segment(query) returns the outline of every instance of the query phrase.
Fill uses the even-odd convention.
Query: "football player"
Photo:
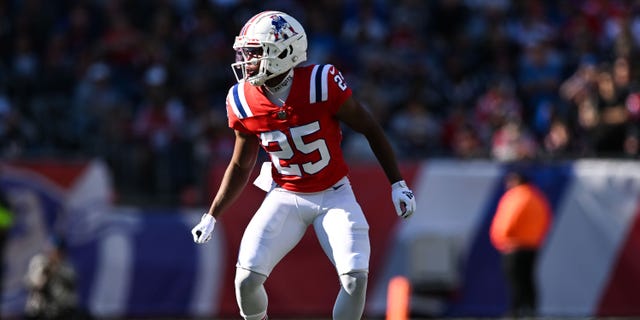
[[[312,224],[322,248],[335,267],[341,285],[333,310],[333,319],[360,319],[364,311],[370,253],[369,226],[352,190],[348,177],[348,168],[340,148],[341,138],[340,121],[365,136],[390,182],[392,200],[397,214],[403,218],[411,217],[416,207],[414,195],[401,176],[393,151],[381,127],[364,107],[352,97],[352,92],[340,71],[331,64],[298,66],[307,59],[307,37],[301,24],[287,13],[267,10],[251,17],[234,40],[237,61],[231,65],[238,81],[229,91],[226,100],[229,126],[235,131],[235,144],[232,157],[209,210],[192,230],[194,241],[202,244],[209,240],[217,219],[239,195],[247,183],[261,147],[269,154],[271,161],[257,179],[267,192],[266,197],[246,228],[239,249],[235,280],[236,296],[242,317],[251,320],[267,319],[267,296],[263,284],[275,266],[299,241]]]

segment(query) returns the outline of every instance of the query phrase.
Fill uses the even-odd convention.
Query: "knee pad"
[[[235,282],[234,280],[236,291],[239,292],[251,292],[255,290],[261,286],[265,282],[267,277],[264,275],[247,270],[248,269],[236,268]]]
[[[352,272],[345,274],[340,275],[340,280],[342,286],[349,295],[356,295],[365,293],[367,285],[368,279],[368,273],[364,271],[358,271],[356,272]]]

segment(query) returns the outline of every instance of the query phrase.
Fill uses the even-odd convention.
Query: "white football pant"
[[[368,232],[369,226],[352,190],[349,180],[345,177],[325,191],[314,193],[296,193],[277,187],[268,192],[261,206],[251,220],[244,233],[240,246],[235,281],[237,301],[243,318],[247,320],[259,320],[266,316],[268,299],[263,283],[276,265],[301,239],[309,225],[313,224],[315,232],[324,251],[334,265],[339,276],[341,286],[332,312],[334,320],[351,320],[360,319],[364,309],[370,251]]]
[[[238,258],[237,267],[268,276],[279,261],[298,243],[305,233],[309,225],[313,225],[320,244],[340,275],[352,272],[368,272],[370,253],[370,246],[368,232],[369,226],[360,206],[357,202],[348,178],[344,177],[331,187],[324,191],[315,193],[296,193],[277,186],[268,192],[262,204],[249,223],[242,238]]]

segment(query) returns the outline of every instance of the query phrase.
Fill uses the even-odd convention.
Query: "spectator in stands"
[[[148,187],[147,191],[169,194],[178,190],[185,186],[184,174],[189,168],[187,162],[191,155],[190,149],[184,142],[184,130],[185,106],[181,99],[175,95],[169,82],[169,72],[165,66],[157,65],[149,68],[145,74],[146,93],[134,119],[133,130],[139,144],[139,160],[136,164],[143,174],[139,182]]]
[[[627,135],[627,123],[629,116],[625,103],[628,95],[628,88],[622,86],[617,86],[614,77],[610,64],[605,64],[601,67],[597,80],[597,113],[598,122],[595,141],[595,151],[598,156],[605,156],[609,157],[615,154],[622,154],[624,147],[624,141]]]
[[[410,100],[400,110],[391,117],[390,122],[390,134],[398,144],[399,148],[399,156],[405,158],[423,158],[437,150],[439,146],[441,131],[441,124],[428,109],[427,105],[423,102],[418,100]]]
[[[567,125],[562,119],[555,119],[550,123],[550,128],[543,141],[543,150],[546,156],[552,159],[563,158],[570,156],[573,151],[573,142],[571,134]]]
[[[467,114],[461,106],[452,107],[452,110],[444,122],[442,130],[442,144],[446,153],[456,158],[464,159],[477,158],[482,158],[487,156],[488,152],[472,122],[467,118]]]
[[[21,156],[29,145],[35,138],[35,130],[32,123],[26,119],[20,111],[7,96],[0,92],[0,158],[9,159],[13,159]]]
[[[636,92],[632,92],[627,98],[626,102],[626,106],[629,116],[629,120],[627,134],[624,145],[625,155],[628,158],[637,158],[640,154],[640,93]]]
[[[519,77],[518,79],[523,95],[523,102],[528,107],[524,109],[523,117],[523,121],[536,135],[542,135],[548,127],[550,117],[544,115],[548,114],[547,105],[556,103],[558,87],[561,82],[561,74],[564,64],[562,57],[556,49],[547,42],[540,42],[527,45],[518,66]]]
[[[633,132],[635,133],[630,133],[628,137],[625,140],[624,149],[626,157],[631,158],[637,158],[640,154],[640,138],[637,132]]]
[[[506,191],[500,199],[490,227],[490,239],[495,248],[501,253],[503,269],[508,285],[510,303],[508,312],[510,316],[534,316],[537,310],[537,290],[535,280],[535,271],[538,253],[543,244],[550,226],[552,217],[550,205],[544,193],[531,183],[526,175],[520,172],[514,171],[508,173],[505,178]]]
[[[492,137],[491,154],[494,160],[507,162],[529,160],[535,159],[537,153],[538,147],[535,140],[524,125],[520,121],[509,119],[501,127],[496,130]]]
[[[78,81],[70,108],[72,112],[74,136],[78,141],[82,141],[83,151],[93,155],[105,155],[108,147],[113,144],[111,140],[112,126],[119,126],[114,118],[130,109],[125,98],[112,82],[111,68],[104,62],[95,62],[88,67],[82,80]],[[120,132],[125,133],[126,129]]]
[[[506,80],[502,80],[491,83],[488,87],[485,92],[480,95],[477,100],[474,111],[474,122],[480,134],[485,140],[489,140],[493,134],[509,120],[520,120],[523,118],[522,103],[516,95],[514,86]]]

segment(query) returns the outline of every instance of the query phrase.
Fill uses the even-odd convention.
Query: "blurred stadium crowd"
[[[640,103],[638,51],[640,47],[640,0],[520,0],[352,0],[284,1],[236,0],[0,0],[0,158],[5,159],[104,159],[111,169],[121,194],[183,195],[204,185],[208,166],[229,156],[233,142],[232,131],[227,128],[224,102],[228,87],[235,82],[230,66],[234,58],[232,41],[246,19],[265,8],[289,12],[303,23],[309,38],[309,62],[334,64],[342,70],[357,96],[375,113],[396,145],[400,159],[411,160],[439,157],[496,159],[500,161],[564,159],[582,157],[638,158]],[[345,153],[354,160],[371,157],[360,136],[345,132]]]

